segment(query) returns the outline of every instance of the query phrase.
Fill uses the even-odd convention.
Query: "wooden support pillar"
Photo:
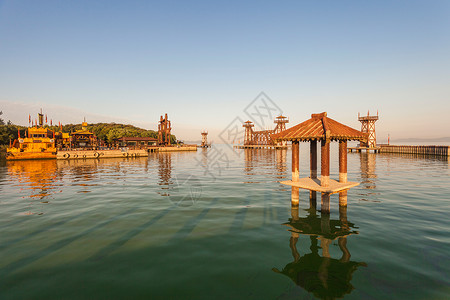
[[[329,249],[331,244],[332,244],[332,240],[328,239],[324,237],[320,237],[320,246],[322,250],[322,257],[325,258],[330,258],[330,253]],[[326,260],[323,261],[326,262]]]
[[[340,206],[346,207],[347,205],[347,190],[339,192],[339,206],[342,207]]]
[[[292,254],[294,258],[294,261],[297,262],[300,258],[300,254],[299,254],[297,249],[296,246],[299,236],[299,234],[295,232],[291,232],[291,235],[289,245],[291,249]]]
[[[347,207],[345,206],[339,206],[339,218],[341,225],[342,226],[340,226],[343,231],[347,231],[349,230],[349,226],[347,216]]]
[[[339,180],[342,184],[347,182],[347,141],[339,141]]]
[[[312,179],[316,179],[317,177],[317,142],[315,139],[314,141],[310,141],[310,178]]]
[[[328,193],[321,193],[321,213],[324,214],[329,214],[330,212],[330,194]]]
[[[330,142],[325,140],[324,139],[321,143],[321,185],[324,186],[328,186],[329,184],[329,179],[330,163],[329,165],[330,159]]]
[[[291,219],[293,222],[297,222],[299,219],[299,208],[297,205],[296,207],[292,206],[291,209]]]
[[[299,220],[299,204],[298,206],[299,200],[299,188],[293,187],[292,186],[291,203],[291,219],[294,223],[295,222]],[[295,202],[296,204],[296,205],[294,204]]]
[[[292,181],[294,182],[298,182],[299,180],[299,141],[293,141],[292,144]]]
[[[310,189],[310,206],[311,210],[312,208],[316,209],[317,207],[317,201],[316,199],[317,195],[316,197],[317,192],[315,191],[311,191]]]
[[[349,262],[350,260],[351,255],[347,247],[347,238],[346,236],[344,237],[339,237],[338,242],[339,247],[342,252],[342,256],[340,260],[340,262]]]
[[[297,187],[291,187],[291,206],[294,207],[298,207],[299,205],[299,188]]]
[[[331,232],[330,227],[330,215],[322,212],[321,217],[321,229],[322,233],[329,233]],[[326,238],[322,236],[322,237],[319,238],[321,242],[322,254],[323,257],[330,257],[329,249],[330,243],[331,245],[332,240]]]
[[[330,214],[322,213],[321,214],[320,220],[321,222],[321,232],[324,234],[328,234],[331,232],[330,221]]]

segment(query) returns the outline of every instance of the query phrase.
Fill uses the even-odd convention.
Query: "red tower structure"
[[[245,128],[244,139],[244,145],[249,145],[253,143],[253,130],[254,124],[250,121],[246,121],[243,126]]]
[[[283,131],[286,130],[286,123],[289,123],[289,121],[287,118],[287,117],[281,115],[275,118],[274,122],[276,125],[274,132],[275,134]]]
[[[166,112],[164,119],[163,116],[160,116],[160,119],[158,127],[158,145],[161,146],[170,146],[171,144],[171,121],[168,120],[168,116]]]
[[[207,130],[203,130],[202,132],[201,130],[202,139],[201,146],[202,148],[206,148],[210,147],[210,144],[208,144],[207,139],[208,132]]]
[[[286,130],[286,123],[290,122],[289,121],[285,116],[281,115],[275,118],[274,122],[276,125],[276,126],[273,133],[276,134]],[[286,141],[280,141],[282,142],[277,142],[277,145],[281,146],[281,145],[285,146],[286,145]]]
[[[362,142],[360,143],[360,147],[372,148],[376,148],[376,139],[375,122],[379,119],[378,114],[378,110],[376,116],[370,116],[369,110],[367,116],[363,116],[362,118],[358,112],[358,119],[361,123],[361,132],[366,133],[368,133],[368,139],[366,143]]]

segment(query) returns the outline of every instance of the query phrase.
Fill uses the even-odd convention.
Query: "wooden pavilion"
[[[97,147],[98,143],[97,138],[94,133],[88,130],[87,127],[88,125],[86,121],[84,120],[82,124],[82,129],[76,131],[71,134],[70,135],[70,144],[71,148],[78,149],[92,149]]]
[[[347,141],[352,140],[356,140],[362,142],[366,142],[368,137],[367,134],[347,126],[327,117],[327,112],[317,114],[312,114],[310,119],[277,134],[272,135],[272,139],[276,141],[292,141],[292,180],[280,182],[283,184],[290,185],[298,191],[298,188],[310,190],[310,198],[315,201],[316,196],[316,192],[321,192],[321,211],[329,214],[329,200],[331,194],[340,192],[339,205],[347,206],[347,190],[360,184],[358,182],[347,182]],[[299,142],[310,142],[310,177],[299,178]],[[329,178],[330,166],[330,141],[339,141],[339,181],[333,180]],[[317,142],[321,142],[321,176],[320,181],[317,177]],[[298,206],[298,197],[292,196],[292,206]]]

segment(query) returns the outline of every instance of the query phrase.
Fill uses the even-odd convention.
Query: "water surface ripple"
[[[147,298],[160,299],[275,299],[311,298],[386,299],[444,299],[450,296],[450,201],[449,162],[447,158],[388,154],[348,153],[348,178],[362,183],[348,192],[348,208],[338,208],[338,195],[331,195],[331,215],[320,214],[320,195],[316,207],[309,201],[309,192],[300,190],[300,206],[298,212],[290,208],[291,188],[278,183],[290,177],[291,150],[233,150],[227,145],[216,145],[209,149],[201,149],[195,153],[151,153],[148,158],[63,161],[54,160],[2,162],[0,166],[0,299],[78,299]],[[303,144],[300,149],[300,176],[309,175],[309,149]],[[332,146],[331,177],[338,178],[337,148]]]

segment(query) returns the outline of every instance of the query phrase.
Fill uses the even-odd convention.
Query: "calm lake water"
[[[290,178],[291,150],[233,150],[227,145],[217,145],[210,149],[181,153],[151,153],[148,158],[65,161],[40,161],[2,162],[0,172],[0,299],[7,299],[108,299],[121,298],[136,299],[302,299],[321,298],[380,299],[448,299],[450,295],[450,181],[449,162],[447,158],[384,154],[348,153],[348,180],[362,183],[348,192],[348,209],[339,211],[337,195],[331,195],[331,215],[320,215],[320,197],[316,209],[310,208],[309,193],[300,189],[300,208],[297,216],[290,206],[291,188],[278,183]],[[309,154],[308,144],[300,147],[300,173],[308,174]],[[338,178],[337,146],[333,145],[331,159],[331,178]]]

